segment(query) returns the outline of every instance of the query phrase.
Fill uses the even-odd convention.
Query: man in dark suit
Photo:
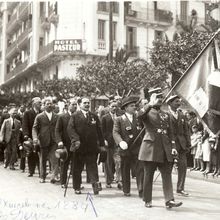
[[[58,117],[55,130],[55,135],[56,141],[58,145],[58,148],[66,148],[68,153],[68,157],[66,161],[61,161],[61,175],[60,173],[61,178],[60,179],[61,183],[61,187],[64,188],[66,187],[67,175],[68,169],[70,162],[73,159],[72,154],[70,151],[71,142],[67,132],[67,128],[71,115],[75,112],[77,108],[77,104],[76,100],[70,100],[69,102],[68,111],[65,113],[60,114]]]
[[[120,190],[122,186],[121,179],[121,159],[119,153],[119,149],[117,145],[116,147],[115,141],[114,141],[112,132],[113,130],[113,125],[115,120],[117,116],[116,112],[117,108],[117,104],[116,101],[112,100],[109,104],[109,112],[102,117],[101,122],[103,135],[107,146],[107,159],[105,163],[105,167],[106,187],[108,188],[112,188],[111,184],[114,180],[113,167],[115,167],[116,177],[116,182],[118,183],[118,187]]]
[[[97,160],[97,156],[100,151],[100,146],[103,147],[104,145],[104,140],[101,129],[100,122],[97,115],[94,114],[89,111],[90,105],[90,100],[87,98],[82,98],[80,104],[80,111],[75,112],[71,117],[68,127],[68,133],[71,140],[71,144],[75,146],[76,151],[74,156],[73,175],[73,183],[76,194],[81,194],[80,188],[81,182],[81,174],[85,163],[86,165],[87,173],[93,188],[94,194],[98,194],[101,188],[100,186],[98,173]]]
[[[173,133],[168,113],[163,112],[160,108],[162,104],[162,96],[161,89],[157,88],[149,91],[150,97],[150,102],[142,108],[140,114],[139,112],[139,117],[143,122],[145,129],[145,134],[140,148],[139,155],[139,160],[144,161],[144,186],[143,199],[147,208],[152,208],[152,189],[154,172],[158,167],[161,174],[166,207],[177,207],[183,204],[174,202],[172,180],[172,176],[171,176],[173,164],[173,155],[177,155]]]
[[[176,146],[176,147],[178,154],[178,164],[177,162],[178,170],[178,171],[177,193],[184,196],[188,196],[188,193],[184,191],[187,168],[187,157],[186,155],[190,150],[191,143],[189,131],[188,124],[187,120],[183,113],[179,108],[181,104],[180,98],[176,95],[173,95],[168,98],[166,102],[169,106],[169,113],[174,133],[174,139]]]
[[[34,145],[40,145],[40,183],[45,183],[46,175],[46,163],[48,158],[51,164],[52,172],[50,183],[54,183],[58,181],[58,173],[59,171],[58,160],[55,156],[55,152],[57,148],[57,145],[55,139],[55,128],[57,119],[57,115],[53,112],[53,103],[51,98],[49,97],[48,97],[43,100],[44,107],[44,111],[36,116],[33,127],[32,131],[33,141]]]
[[[17,113],[17,109],[13,107],[9,111],[10,118],[4,120],[1,128],[0,135],[0,142],[4,142],[6,145],[6,149],[5,147],[4,154],[5,162],[4,167],[7,168],[9,164],[11,170],[15,170],[14,165],[17,159],[17,146],[22,144],[20,142],[20,137],[19,133],[20,131],[21,125],[20,121],[15,118]]]
[[[123,191],[125,196],[130,196],[130,182],[131,174],[130,174],[133,164],[137,167],[134,169],[136,174],[137,188],[138,188],[139,196],[142,197],[143,189],[143,168],[142,164],[138,159],[138,154],[140,146],[141,141],[139,138],[134,144],[134,141],[138,135],[140,131],[141,127],[139,125],[138,120],[135,114],[136,112],[136,104],[138,100],[136,97],[127,97],[123,99],[121,107],[125,112],[122,116],[116,118],[113,129],[113,137],[116,143],[120,147],[121,165],[122,179]]]
[[[32,141],[32,129],[36,115],[40,113],[41,103],[41,99],[38,97],[34,97],[32,100],[32,108],[29,110],[25,111],[23,116],[22,127],[24,139],[25,141],[29,140]],[[33,150],[28,156],[28,163],[29,173],[28,177],[32,177],[35,172],[35,169],[37,165],[39,171],[39,158],[38,153]]]

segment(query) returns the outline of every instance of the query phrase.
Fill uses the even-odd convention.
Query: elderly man
[[[81,174],[85,163],[86,164],[87,174],[92,184],[94,194],[98,194],[101,189],[101,183],[99,183],[98,169],[97,164],[97,156],[101,149],[104,145],[104,139],[102,134],[100,122],[97,115],[94,114],[89,111],[90,107],[90,100],[87,98],[82,98],[80,102],[80,110],[75,112],[71,117],[68,127],[68,133],[72,144],[76,150],[74,155],[73,176],[73,182],[75,194],[81,194],[80,186],[81,184]]]
[[[2,125],[0,133],[0,142],[4,142],[6,143],[6,147],[4,153],[5,162],[4,167],[7,168],[9,164],[11,170],[15,170],[14,165],[15,161],[16,163],[17,155],[17,146],[22,144],[20,142],[20,138],[19,131],[21,127],[21,122],[14,117],[17,115],[17,109],[13,107],[9,110],[9,115],[11,116],[7,119],[5,119]]]
[[[131,175],[130,173],[133,166],[135,163],[135,173],[139,195],[141,198],[143,191],[143,170],[142,163],[138,159],[138,154],[140,146],[141,140],[139,139],[134,143],[135,140],[139,133],[141,129],[140,124],[139,126],[138,120],[135,114],[136,112],[136,105],[138,98],[130,96],[123,99],[121,107],[125,112],[124,114],[117,118],[116,118],[113,129],[113,137],[116,143],[120,149],[121,163],[122,181],[124,196],[130,196],[130,181]]]
[[[23,133],[24,139],[25,141],[29,140],[32,141],[32,129],[34,122],[35,119],[37,115],[38,114],[40,113],[41,103],[41,99],[38,97],[34,97],[32,100],[32,108],[24,112],[22,126]],[[39,171],[39,160],[38,153],[32,150],[28,156],[28,163],[29,173],[28,177],[32,177],[35,172],[35,169],[37,165]]]
[[[40,183],[45,183],[46,175],[46,163],[48,158],[51,164],[52,172],[50,183],[54,183],[59,180],[58,179],[58,175],[59,169],[58,164],[58,160],[55,156],[55,152],[57,148],[57,145],[55,139],[55,128],[57,119],[57,115],[53,112],[53,103],[51,98],[49,97],[48,97],[43,100],[44,107],[44,111],[36,116],[33,127],[32,131],[33,141],[34,145],[40,145]]]
[[[162,178],[163,189],[165,200],[165,204],[167,208],[177,207],[183,204],[180,202],[178,203],[174,201],[172,181],[172,177],[171,175],[173,164],[173,155],[177,155],[177,151],[175,147],[175,141],[174,141],[172,125],[170,122],[169,115],[168,113],[164,112],[160,109],[162,105],[162,96],[161,89],[158,88],[153,90],[149,91],[150,97],[150,103],[144,106],[139,114],[139,117],[143,122],[145,129],[145,134],[140,148],[139,155],[139,160],[144,161],[144,178],[143,199],[147,208],[152,208],[152,189],[154,172],[158,168],[161,174]]]
[[[178,153],[178,164],[177,162],[178,170],[178,177],[177,188],[177,192],[179,195],[188,196],[188,194],[185,190],[185,183],[187,167],[187,158],[186,154],[190,151],[191,141],[189,132],[188,123],[186,118],[182,111],[180,109],[181,103],[180,99],[177,95],[173,95],[168,98],[166,102],[169,106],[169,113],[174,133],[174,139]]]
[[[66,187],[67,175],[67,173],[70,162],[72,159],[71,157],[72,155],[70,151],[71,142],[67,132],[67,128],[71,115],[76,111],[77,107],[77,101],[73,99],[69,101],[68,110],[66,113],[63,113],[59,115],[57,121],[55,131],[55,135],[56,141],[58,145],[58,148],[66,148],[68,153],[68,157],[66,161],[61,161],[61,187],[64,188]]]

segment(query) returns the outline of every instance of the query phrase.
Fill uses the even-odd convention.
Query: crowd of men
[[[15,166],[18,161],[18,154],[20,158],[20,169],[24,172],[27,158],[29,177],[33,176],[38,168],[40,183],[45,183],[48,174],[50,173],[50,182],[54,184],[59,182],[62,188],[66,188],[68,183],[68,170],[72,177],[73,189],[78,196],[82,190],[82,172],[86,167],[87,182],[91,183],[94,194],[97,195],[103,189],[99,179],[98,164],[103,163],[104,167],[106,188],[112,188],[112,184],[115,180],[118,189],[123,191],[124,196],[129,197],[131,188],[131,177],[136,178],[138,194],[143,200],[147,208],[152,208],[152,193],[153,179],[156,169],[160,170],[165,201],[165,206],[169,208],[182,206],[182,202],[176,202],[174,199],[172,177],[172,170],[175,161],[178,167],[177,193],[183,196],[189,196],[185,189],[185,183],[187,167],[187,153],[191,151],[195,144],[191,127],[200,126],[197,121],[187,117],[180,108],[181,103],[179,97],[175,95],[170,97],[166,100],[167,110],[163,111],[163,96],[160,88],[148,90],[146,99],[141,100],[134,96],[126,97],[120,101],[116,98],[109,101],[109,105],[97,114],[90,112],[90,98],[69,99],[59,115],[51,97],[47,97],[42,100],[38,97],[33,98],[31,108],[26,109],[23,105],[18,109],[14,104],[10,105],[9,109],[3,109],[0,122],[1,128],[0,134],[1,152],[1,158],[4,162],[4,169],[15,170]],[[207,165],[210,172],[211,166]],[[212,142],[216,145],[217,141]]]

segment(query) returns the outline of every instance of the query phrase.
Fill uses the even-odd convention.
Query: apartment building
[[[97,57],[103,57],[108,54],[109,42],[109,14],[110,2],[82,1],[51,1],[47,2],[31,1],[29,2],[15,2],[1,3],[0,8],[0,53],[1,57],[0,62],[0,83],[11,88],[13,92],[20,91],[33,91],[37,84],[42,80],[67,77],[70,78],[75,77],[76,71],[79,66],[83,64],[87,64],[97,59]],[[151,48],[153,40],[164,37],[165,32],[171,40],[175,29],[175,24],[177,20],[184,20],[187,24],[190,20],[191,9],[196,9],[198,12],[198,23],[205,23],[206,5],[203,1],[193,1],[163,2],[157,1],[121,2],[113,2],[112,31],[114,52],[118,48],[123,48],[131,52],[131,57],[139,57],[145,59],[149,59],[149,48]]]

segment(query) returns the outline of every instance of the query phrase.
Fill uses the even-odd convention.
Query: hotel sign
[[[72,40],[54,40],[54,43],[53,48],[54,52],[82,52],[82,40],[78,39],[74,40],[74,39]]]

